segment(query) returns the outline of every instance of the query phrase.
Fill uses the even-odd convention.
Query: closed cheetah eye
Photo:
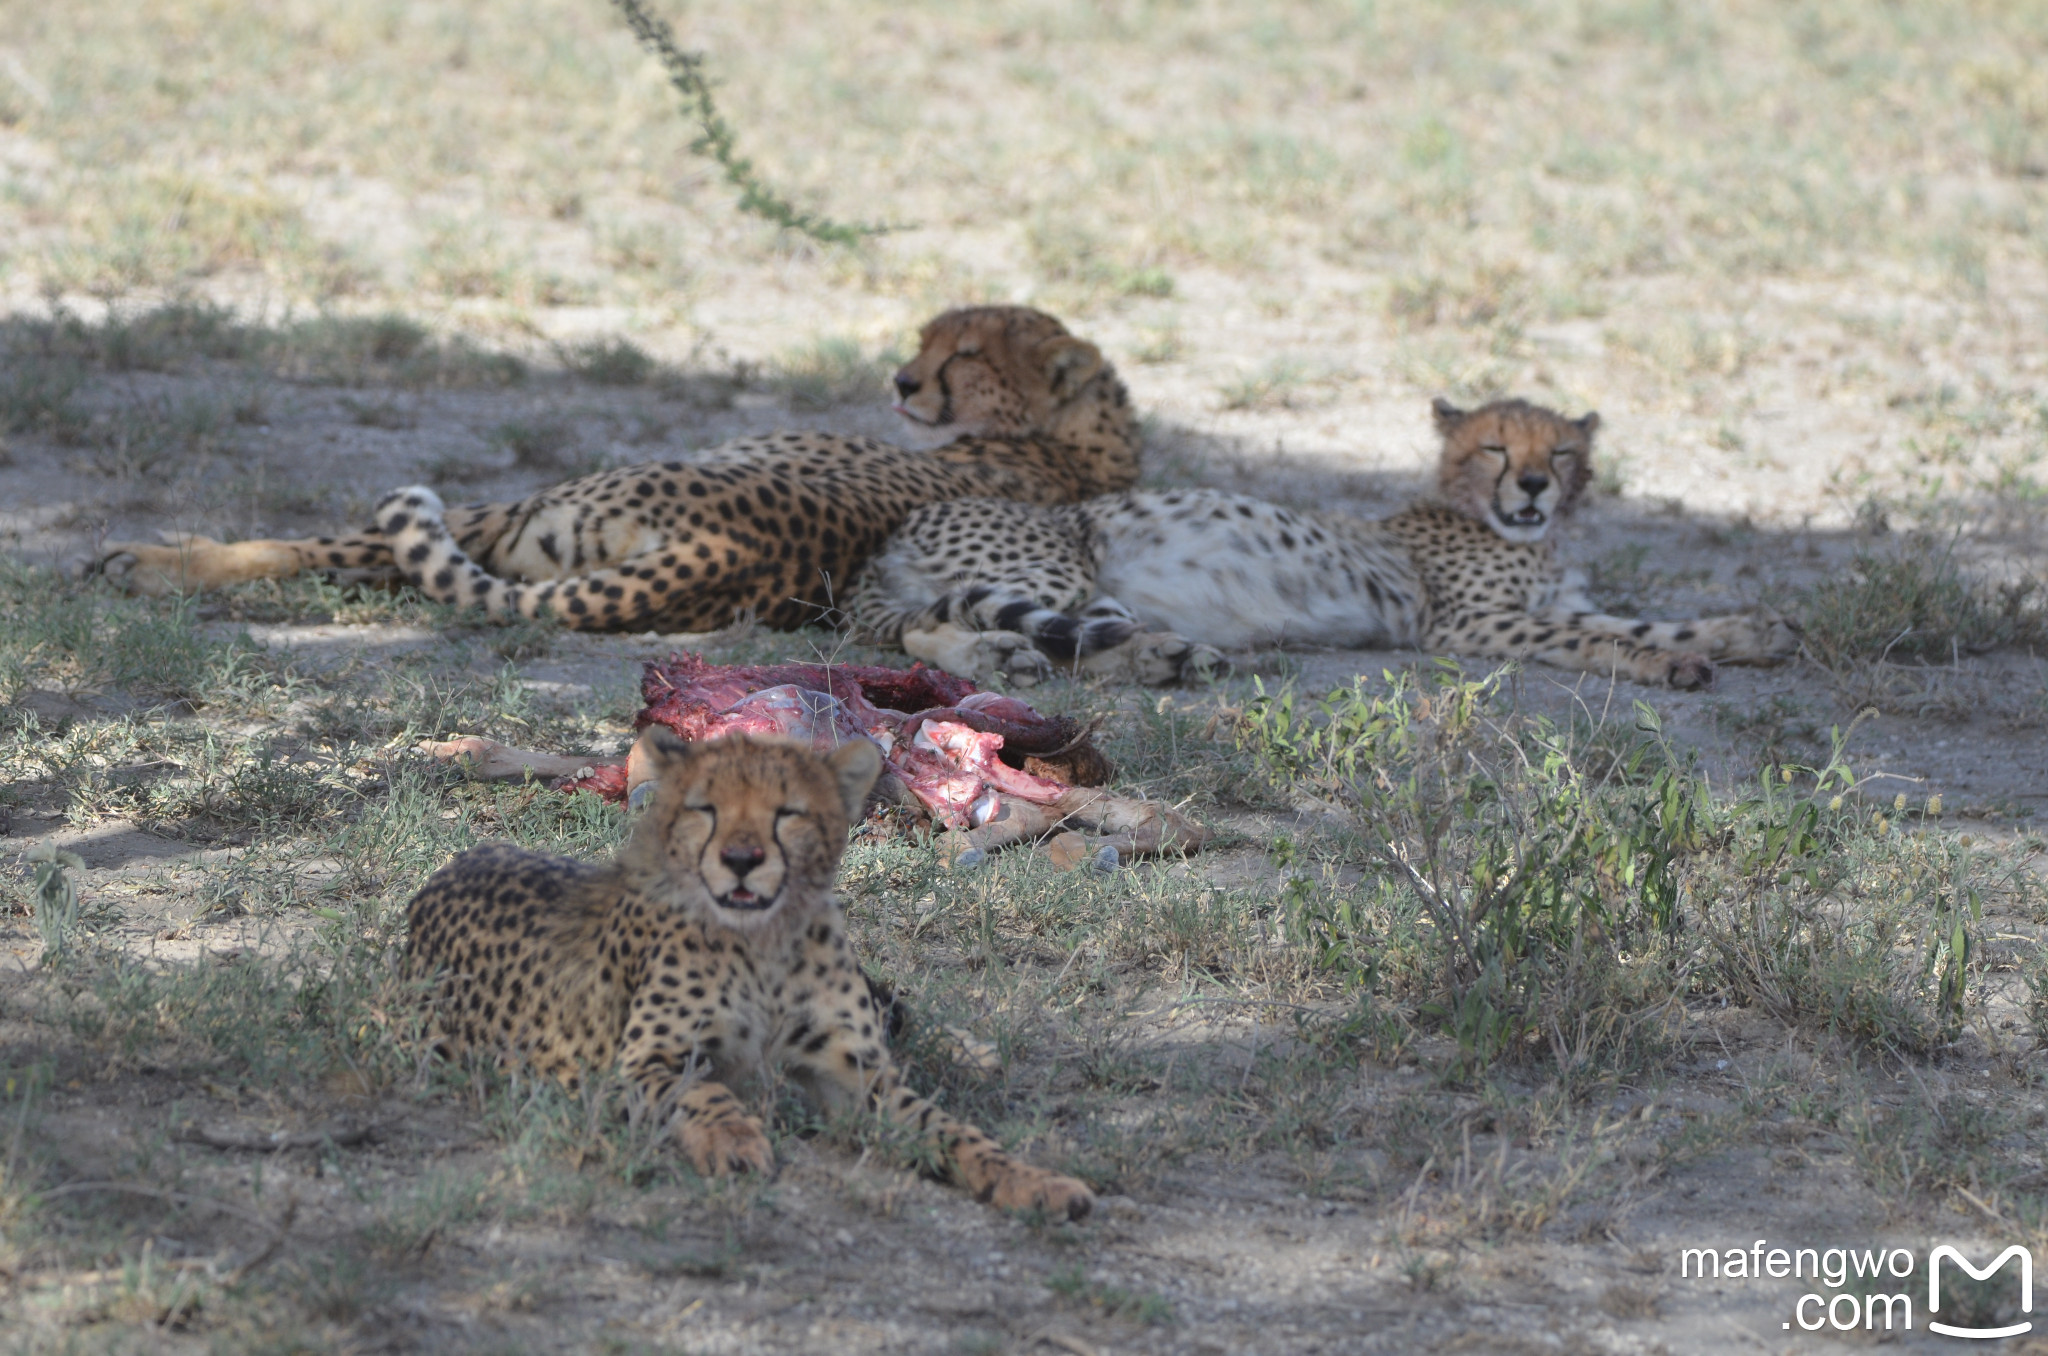
[[[1508,453],[1508,449],[1502,445],[1482,445],[1479,450],[1484,453],[1492,454],[1506,457]]]

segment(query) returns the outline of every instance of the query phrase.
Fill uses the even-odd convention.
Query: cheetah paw
[[[988,1198],[998,1209],[1020,1211],[1042,1211],[1047,1217],[1079,1220],[1089,1214],[1094,1204],[1094,1195],[1086,1185],[1076,1179],[1019,1163],[1012,1163],[996,1181]]]
[[[1717,673],[1716,666],[1713,660],[1702,654],[1688,652],[1671,655],[1666,681],[1671,688],[1684,691],[1708,691],[1714,689]]]
[[[1020,633],[1005,631],[976,632],[973,640],[959,660],[964,669],[955,669],[950,661],[945,666],[949,671],[976,681],[999,674],[1013,685],[1029,688],[1052,677],[1055,671],[1052,661],[1032,644],[1029,638]]]
[[[204,587],[204,569],[198,557],[221,545],[217,540],[196,534],[180,535],[165,533],[165,545],[118,541],[105,542],[99,556],[79,562],[75,573],[82,577],[101,576],[126,593],[147,596],[163,596]]]
[[[1798,653],[1802,643],[1803,629],[1799,624],[1770,607],[1763,606],[1743,615],[1741,619],[1747,623],[1747,634],[1734,647],[1730,659],[1739,655],[1744,658],[1767,661],[1788,658]]]
[[[1055,671],[1053,661],[1019,633],[989,633],[1000,638],[999,645],[1009,645],[1007,652],[1002,652],[997,666],[1009,682],[1020,687],[1032,687],[1052,677]]]
[[[775,1166],[772,1148],[759,1119],[741,1112],[730,1111],[715,1117],[685,1119],[678,1132],[683,1150],[700,1176],[711,1177],[749,1170],[769,1175]]]
[[[1231,662],[1215,647],[1192,642],[1180,662],[1179,680],[1185,684],[1215,681],[1228,677],[1232,670]]]
[[[1139,634],[1123,651],[1129,676],[1147,686],[1157,686],[1214,676],[1227,671],[1229,665],[1220,652],[1209,646],[1190,641],[1174,632]]]
[[[1034,647],[1028,637],[1011,631],[972,631],[950,622],[925,632],[905,631],[900,642],[910,656],[931,663],[952,675],[976,682],[1000,674],[1019,687],[1031,687],[1053,675],[1054,667],[1050,659]]]

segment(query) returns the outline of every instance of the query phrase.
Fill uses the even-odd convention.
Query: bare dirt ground
[[[2040,15],[1960,6],[1633,4],[1256,13],[1165,5],[898,7],[707,3],[675,17],[706,48],[745,146],[778,181],[845,216],[907,225],[854,250],[818,246],[735,214],[655,72],[601,6],[91,4],[0,10],[0,1347],[17,1351],[1801,1352],[1882,1341],[1901,1351],[1957,1346],[1928,1332],[1923,1269],[1911,1333],[1801,1331],[1798,1296],[1871,1287],[1679,1275],[1682,1247],[2048,1246],[2040,809],[2048,790],[2039,600],[2048,120]],[[1563,547],[1613,611],[1675,618],[1769,602],[1807,624],[1811,655],[1696,695],[1530,669],[1509,678],[1494,710],[1581,723],[1571,756],[1640,733],[1637,702],[1695,763],[1726,819],[1689,846],[1685,929],[1664,937],[1580,930],[1607,977],[1580,990],[1545,970],[1513,1008],[1510,1048],[1483,1044],[1439,983],[1439,939],[1364,844],[1371,820],[1265,772],[1232,722],[1255,703],[1254,679],[1313,695],[1382,670],[1429,670],[1426,655],[1244,655],[1242,675],[1212,690],[1159,695],[1054,684],[1031,699],[1094,714],[1130,789],[1180,800],[1230,832],[1215,852],[1107,877],[1065,876],[1026,853],[951,874],[917,845],[863,845],[848,859],[847,896],[864,954],[914,1014],[904,1051],[917,1080],[1041,1160],[1087,1176],[1103,1194],[1076,1226],[1009,1219],[902,1168],[862,1129],[782,1111],[772,1183],[705,1184],[598,1100],[418,1067],[388,963],[402,903],[445,856],[493,835],[587,855],[609,849],[620,822],[529,788],[479,786],[413,758],[415,741],[470,732],[559,751],[616,750],[629,724],[639,663],[708,643],[717,654],[808,655],[826,635],[587,638],[465,624],[416,601],[318,584],[249,587],[187,605],[133,605],[62,572],[106,537],[281,535],[355,524],[385,490],[424,480],[453,498],[510,496],[590,468],[688,452],[741,433],[802,426],[898,437],[880,377],[925,315],[974,300],[1027,300],[1099,341],[1146,413],[1150,484],[1218,484],[1316,508],[1391,511],[1425,486],[1429,397],[1511,393],[1603,415],[1601,487]],[[80,905],[68,959],[48,957],[30,848],[77,852]],[[1824,833],[1806,849],[1747,845],[1810,804]],[[1834,809],[1817,781],[1836,728],[1858,783]],[[2011,1295],[1965,1291],[1983,1321],[2014,1317]]]

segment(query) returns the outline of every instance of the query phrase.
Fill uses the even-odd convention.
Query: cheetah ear
[[[1040,346],[1039,353],[1050,389],[1056,397],[1070,397],[1100,372],[1103,366],[1103,355],[1095,345],[1068,335],[1059,335]]]
[[[693,747],[667,727],[651,724],[629,750],[626,764],[627,800],[628,808],[637,811],[645,808],[656,794],[663,777],[670,770],[684,765],[694,754]]]
[[[695,747],[664,724],[650,724],[642,734],[633,751],[634,760],[645,758],[650,765],[650,772],[659,775],[654,770],[689,761],[696,753]]]
[[[1448,436],[1467,418],[1467,412],[1458,408],[1441,396],[1432,400],[1433,421],[1440,435]]]
[[[869,792],[882,770],[882,755],[875,744],[865,738],[851,740],[828,755],[826,759],[836,776],[841,797],[849,821],[858,819]]]
[[[1590,443],[1594,435],[1600,426],[1601,420],[1597,411],[1590,411],[1573,424]]]

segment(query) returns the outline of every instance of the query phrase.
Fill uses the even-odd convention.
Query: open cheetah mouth
[[[1503,522],[1516,526],[1539,526],[1547,520],[1543,510],[1531,503],[1512,513],[1505,513],[1495,510]]]
[[[721,907],[741,911],[758,911],[767,909],[775,903],[776,896],[762,896],[743,887],[739,887],[716,898]]]

